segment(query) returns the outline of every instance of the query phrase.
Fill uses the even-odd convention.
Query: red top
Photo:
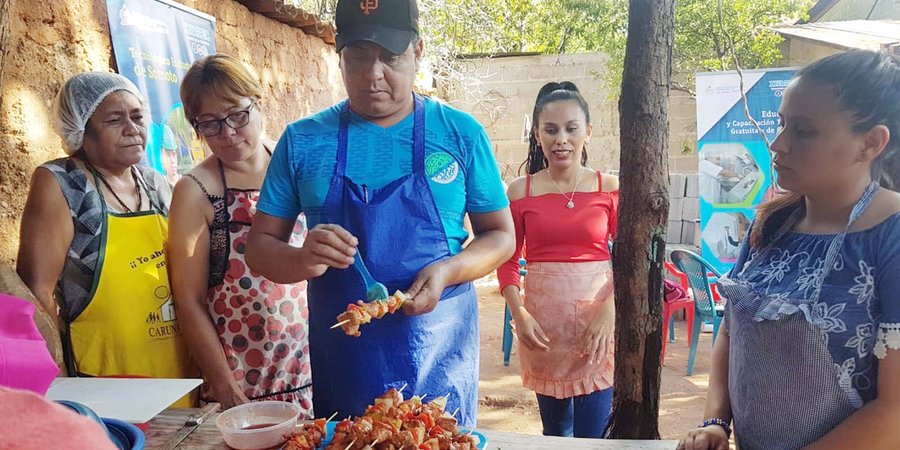
[[[519,259],[523,253],[523,248],[527,240],[527,261],[532,262],[571,262],[604,261],[611,259],[608,244],[609,239],[616,234],[619,191],[601,192],[602,186],[601,175],[598,171],[598,192],[575,192],[574,197],[574,209],[567,209],[567,198],[561,194],[550,193],[537,196],[531,196],[531,174],[526,177],[526,197],[511,202],[510,206],[516,230],[516,250],[512,257],[497,270],[501,292],[506,286],[513,285],[520,286]]]

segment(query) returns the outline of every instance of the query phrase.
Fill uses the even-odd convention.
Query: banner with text
[[[698,132],[701,246],[702,256],[715,267],[724,272],[729,270],[736,260],[741,243],[755,214],[755,206],[770,196],[772,187],[771,156],[760,130],[771,142],[777,134],[779,121],[778,114],[783,93],[795,73],[793,69],[745,70],[743,74],[747,109],[761,129],[748,119],[740,86],[740,76],[735,72],[696,73],[697,128]]]
[[[172,184],[205,156],[205,146],[194,134],[184,114],[179,94],[180,81],[193,62],[215,52],[215,18],[169,0],[107,0],[108,17],[114,53],[119,73],[133,81],[145,97],[149,112],[146,164],[164,174]]]

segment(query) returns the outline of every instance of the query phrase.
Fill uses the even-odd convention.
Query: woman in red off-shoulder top
[[[512,182],[508,190],[516,230],[517,246],[514,256],[498,270],[500,288],[511,310],[516,330],[524,386],[536,392],[545,435],[599,438],[603,432],[611,409],[613,376],[614,292],[608,244],[615,234],[618,202],[618,178],[586,168],[585,145],[591,135],[589,108],[574,83],[547,83],[541,90],[535,104],[526,175]],[[527,245],[528,275],[524,298],[520,295],[519,259]]]

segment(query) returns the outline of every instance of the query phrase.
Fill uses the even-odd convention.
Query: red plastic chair
[[[664,261],[664,265],[668,272],[678,279],[687,294],[686,296],[674,301],[663,301],[662,316],[662,339],[661,364],[664,364],[664,360],[667,342],[675,342],[674,318],[674,314],[681,310],[685,312],[688,330],[692,329],[694,317],[694,313],[693,298],[690,297],[690,292],[687,275],[680,271],[670,261]],[[687,341],[689,349],[691,342],[691,335],[687,332]]]

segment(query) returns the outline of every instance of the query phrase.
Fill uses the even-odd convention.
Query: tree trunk
[[[5,58],[9,50],[9,18],[10,0],[0,0],[0,86],[2,86],[2,78]],[[0,104],[2,104],[2,90],[0,90]]]
[[[628,38],[619,106],[621,137],[621,204],[614,256],[614,272],[616,303],[616,344],[615,393],[608,433],[609,437],[623,439],[659,439],[658,423],[661,339],[662,277],[668,204],[667,150],[668,138],[668,104],[674,32],[674,0],[630,0]]]
[[[4,105],[5,79],[5,65],[6,59],[10,51],[10,46],[9,13],[11,6],[10,4],[12,0],[0,0],[0,115],[3,115],[5,104]],[[0,120],[0,134],[5,133],[8,128]]]

